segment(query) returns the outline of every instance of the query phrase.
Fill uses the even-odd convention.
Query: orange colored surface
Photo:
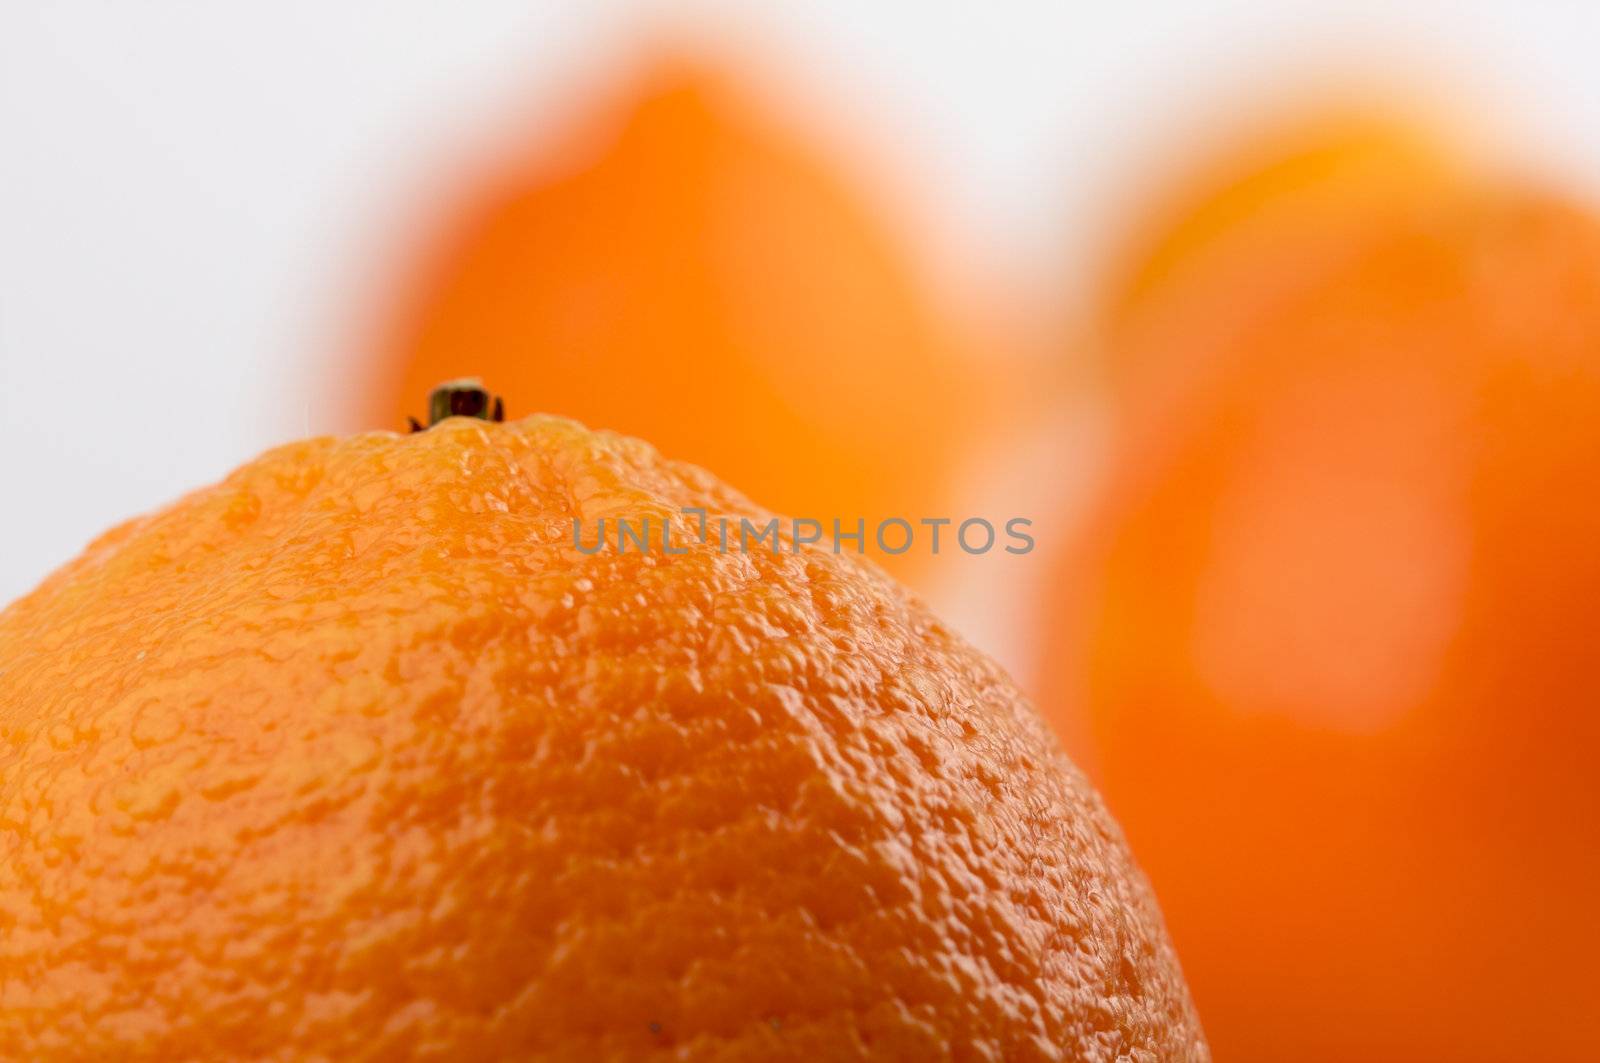
[[[703,465],[766,506],[854,529],[856,519],[947,517],[946,482],[969,434],[979,395],[964,374],[955,333],[886,227],[816,148],[745,99],[731,81],[692,65],[662,61],[562,141],[542,140],[475,189],[440,237],[426,249],[373,364],[372,405],[360,427],[396,427],[423,408],[428,390],[443,378],[481,375],[505,395],[513,416],[541,410],[647,438],[669,456]],[[923,552],[885,560],[902,568]]]
[[[884,576],[830,552],[728,554],[683,536],[684,555],[575,551],[571,522],[668,517],[688,505],[737,516],[759,512],[699,469],[663,460],[644,444],[550,417],[497,426],[455,418],[414,437],[377,433],[284,446],[164,511],[113,530],[0,618],[0,1057],[36,1060],[101,1058],[986,1059],[1208,1058],[1159,915],[1103,808],[1008,680]]]
[[[1466,177],[1456,150],[1418,124],[1372,108],[1344,106],[1245,127],[1192,169],[1178,186],[1141,205],[1140,218],[1113,256],[1101,293],[1098,327],[1104,340],[1108,374],[1120,395],[1141,412],[1164,417],[1169,399],[1204,384],[1217,365],[1184,362],[1187,353],[1227,346],[1231,336],[1275,301],[1301,291],[1430,205],[1458,192]]]
[[[1161,349],[1117,354],[1208,367],[1206,381],[1175,400],[1158,423],[1131,414],[1091,544],[1062,583],[1057,630],[1083,653],[1058,653],[1045,677],[1046,699],[1063,721],[1089,720],[1099,781],[1161,900],[1218,1057],[1238,1061],[1600,1059],[1600,775],[1600,674],[1591,642],[1600,622],[1600,229],[1589,214],[1548,199],[1499,189],[1455,194],[1409,216],[1302,290],[1257,303],[1231,330],[1164,328]]]

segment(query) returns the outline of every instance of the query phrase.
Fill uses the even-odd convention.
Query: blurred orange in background
[[[1185,354],[1211,350],[1261,312],[1265,305],[1307,285],[1434,202],[1466,178],[1460,145],[1437,130],[1438,117],[1402,114],[1390,105],[1354,101],[1293,106],[1232,128],[1176,186],[1159,184],[1137,206],[1137,217],[1110,256],[1095,302],[1105,373],[1125,414],[1166,416],[1170,401],[1201,384],[1218,364],[1183,364]]]
[[[1041,684],[1064,733],[1093,735],[1085,755],[1157,891],[1219,1060],[1591,1060],[1600,1058],[1600,777],[1600,672],[1592,646],[1600,609],[1600,228],[1589,213],[1560,199],[1469,174],[1400,129],[1311,124],[1306,137],[1264,142],[1239,155],[1233,181],[1207,169],[1187,203],[1108,286],[1105,335],[1120,417],[1115,459],[1086,544],[1054,587],[1054,622]]]
[[[869,541],[880,518],[944,515],[949,478],[974,426],[982,401],[957,328],[886,225],[821,149],[756,104],[731,75],[704,62],[669,56],[655,61],[563,138],[543,138],[472,191],[424,254],[379,343],[364,426],[398,427],[424,407],[428,390],[447,377],[479,375],[505,397],[512,417],[540,410],[646,438],[668,457],[696,462],[742,487],[762,506],[852,529],[865,517]],[[903,569],[918,551],[884,560]]]

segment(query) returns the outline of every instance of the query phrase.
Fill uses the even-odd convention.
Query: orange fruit
[[[708,474],[629,439],[543,416],[500,425],[455,417],[419,435],[311,439],[275,450],[163,511],[116,528],[0,616],[0,1056],[15,1059],[963,1059],[1204,1060],[1208,1055],[1156,908],[1103,807],[1005,676],[878,571],[825,549],[724,551],[687,533],[647,552],[589,548],[600,520],[675,521],[686,506],[718,518],[770,518]]]
[[[1044,677],[1045,700],[1069,732],[1087,720],[1095,774],[1161,899],[1216,1051],[1233,1061],[1600,1059],[1600,920],[1600,789],[1591,760],[1600,743],[1600,677],[1584,639],[1600,622],[1600,295],[1600,225],[1586,212],[1545,194],[1484,184],[1411,208],[1302,284],[1265,297],[1212,286],[1216,307],[1195,301],[1139,311],[1166,317],[1158,333],[1131,326],[1123,338],[1162,345],[1113,351],[1111,357],[1205,368],[1153,418],[1128,394],[1123,436],[1088,544],[1057,585],[1055,653]]]
[[[1174,188],[1155,191],[1110,257],[1098,297],[1097,324],[1107,362],[1105,370],[1119,397],[1140,414],[1163,417],[1168,401],[1203,383],[1218,365],[1182,363],[1185,353],[1225,347],[1229,336],[1271,303],[1306,287],[1466,181],[1463,153],[1431,127],[1388,108],[1337,102],[1242,124],[1199,162],[1181,169],[1185,176]]]
[[[946,490],[980,404],[964,364],[961,332],[862,193],[831,165],[827,153],[707,64],[663,58],[562,137],[542,136],[471,188],[418,257],[378,338],[361,428],[401,426],[439,379],[476,374],[496,379],[514,413],[545,407],[640,436],[735,483],[764,505],[852,530],[865,518],[870,544],[878,519],[947,516]],[[928,552],[915,543],[910,553],[879,558],[902,569]]]

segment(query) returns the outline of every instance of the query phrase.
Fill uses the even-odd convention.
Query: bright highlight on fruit
[[[1088,719],[1098,777],[1161,899],[1219,1056],[1242,1061],[1600,1059],[1600,921],[1600,788],[1590,760],[1600,745],[1600,680],[1585,641],[1600,621],[1600,495],[1600,224],[1587,212],[1544,194],[1462,179],[1425,199],[1400,194],[1330,256],[1301,258],[1306,214],[1320,224],[1322,203],[1267,189],[1188,257],[1208,264],[1129,305],[1112,360],[1194,368],[1188,381],[1172,381],[1153,414],[1150,393],[1128,389],[1119,455],[1089,543],[1057,586],[1057,649],[1045,673],[1046,699],[1064,721]],[[1283,261],[1303,267],[1284,284]]]
[[[137,1058],[941,1059],[1205,1060],[1209,1056],[1159,915],[1111,820],[1008,679],[881,573],[831,553],[579,553],[568,540],[573,520],[699,508],[719,518],[770,517],[700,468],[663,459],[645,443],[544,416],[498,425],[481,402],[418,433],[313,439],[275,450],[163,511],[116,528],[0,616],[0,1057],[31,1060]],[[442,394],[485,400],[483,388],[456,384]]]

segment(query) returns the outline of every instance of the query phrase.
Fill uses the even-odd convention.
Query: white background
[[[273,443],[333,428],[340,399],[327,367],[344,365],[376,271],[450,174],[509,125],[534,126],[663,34],[718,43],[820,116],[850,116],[858,148],[891,167],[922,221],[907,232],[970,250],[965,263],[1021,292],[1069,301],[1119,191],[1135,182],[1152,145],[1177,137],[1201,115],[1323,71],[1371,75],[1456,97],[1578,183],[1600,184],[1600,5],[1325,3],[874,3],[869,0],[790,0],[766,5],[476,2],[87,3],[80,0],[3,0],[0,4],[0,604],[22,593],[107,527],[219,476]]]

